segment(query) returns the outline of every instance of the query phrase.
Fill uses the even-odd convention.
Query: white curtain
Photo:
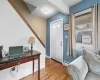
[[[93,17],[92,21],[93,19],[93,37],[92,35],[93,47],[94,51],[97,52],[100,50],[100,5],[99,4],[95,4],[92,10]]]
[[[75,18],[74,14],[71,14],[69,17],[69,52],[70,56],[76,57],[76,47],[75,34]]]
[[[98,4],[98,50],[100,50],[100,4]]]

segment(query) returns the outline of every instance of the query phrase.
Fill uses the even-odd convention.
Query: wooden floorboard
[[[72,80],[70,79],[69,79],[69,75],[67,71],[67,67],[64,66],[60,63],[53,60],[49,58],[46,58],[46,63],[45,61],[46,65],[45,63],[46,67],[45,68],[41,70],[40,75],[41,75],[40,78],[42,80]],[[20,80],[38,80],[37,73],[36,71],[33,76],[33,74],[26,77]]]

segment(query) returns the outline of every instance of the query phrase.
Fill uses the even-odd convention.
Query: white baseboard
[[[69,64],[69,62],[64,62],[62,63],[64,66],[68,66]]]
[[[51,58],[51,57],[46,55],[47,58]]]

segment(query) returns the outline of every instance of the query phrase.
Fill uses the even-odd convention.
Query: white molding
[[[46,55],[45,57],[50,58],[52,57]]]
[[[61,63],[65,66],[68,66],[69,64],[69,62],[64,63],[66,62]]]

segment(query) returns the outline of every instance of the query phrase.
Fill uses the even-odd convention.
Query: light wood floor
[[[67,68],[62,65],[62,64],[55,61],[51,59],[47,58],[46,59],[46,65],[45,69],[42,69],[40,73],[41,76],[40,77],[41,80],[71,80],[71,79],[68,74],[67,72]],[[35,72],[33,76],[33,74],[26,77],[20,80],[38,80],[37,77],[37,72]]]

